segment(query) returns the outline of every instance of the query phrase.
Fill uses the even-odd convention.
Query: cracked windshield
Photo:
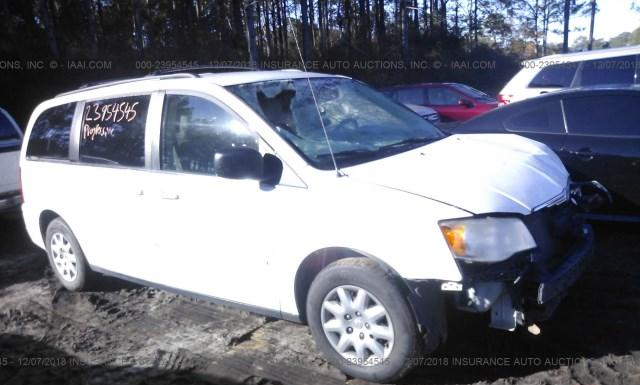
[[[345,78],[301,78],[297,79],[276,80],[231,86],[230,90],[240,97],[268,121],[281,136],[292,145],[309,162],[314,166],[321,169],[330,169],[334,167],[326,138],[329,139],[338,167],[346,167],[385,157],[430,143],[443,137],[442,133],[432,125],[406,108],[359,82]],[[314,95],[318,106],[314,102]]]

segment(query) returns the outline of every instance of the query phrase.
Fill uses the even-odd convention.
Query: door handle
[[[576,151],[570,151],[569,153],[576,156],[580,159],[584,161],[590,161],[594,159],[594,157],[593,153],[590,148],[582,148]]]
[[[161,195],[161,199],[170,200],[177,200],[179,199],[179,195],[178,193],[170,192],[162,192]]]

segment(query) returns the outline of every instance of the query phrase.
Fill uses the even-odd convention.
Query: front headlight
[[[535,248],[536,244],[531,234],[525,225],[519,218],[503,217],[482,217],[440,221],[439,225],[449,247],[456,258],[472,262],[500,262],[510,257],[515,253]]]

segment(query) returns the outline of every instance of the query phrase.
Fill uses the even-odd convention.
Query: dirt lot
[[[27,239],[20,218],[0,218],[0,384],[324,384],[363,383],[348,378],[326,363],[315,347],[305,326],[258,316],[248,313],[114,280],[106,280],[98,292],[73,293],[60,289],[47,265],[45,254]],[[408,384],[493,384],[640,385],[640,226],[618,225],[597,227],[597,259],[565,300],[553,319],[542,325],[542,334],[534,337],[523,331],[509,333],[487,329],[484,317],[449,312],[449,342],[402,382]]]

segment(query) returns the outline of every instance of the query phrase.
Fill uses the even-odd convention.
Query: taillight
[[[510,103],[511,103],[511,99],[513,98],[513,95],[498,94],[497,98],[499,106],[500,105],[506,105]]]

